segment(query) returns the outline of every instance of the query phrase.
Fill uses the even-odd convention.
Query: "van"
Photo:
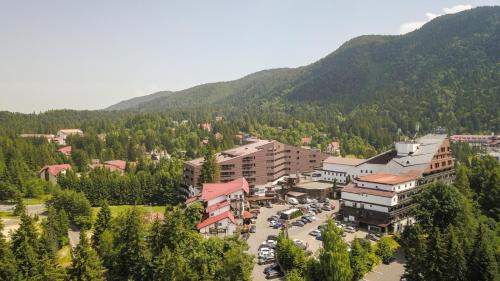
[[[298,200],[296,198],[290,197],[288,199],[288,203],[292,205],[296,205],[299,204]]]

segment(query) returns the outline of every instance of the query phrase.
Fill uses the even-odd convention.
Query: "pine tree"
[[[458,165],[456,169],[456,175],[454,183],[455,187],[467,198],[472,198],[472,192],[470,186],[467,170],[467,168],[463,165]]]
[[[97,218],[96,222],[94,226],[94,232],[92,238],[92,243],[95,248],[99,245],[100,237],[102,233],[106,230],[110,228],[111,214],[111,212],[108,204],[106,200],[102,200],[101,207],[97,216]]]
[[[67,280],[67,274],[65,269],[58,265],[56,261],[52,258],[51,258],[47,255],[43,255],[41,263],[42,263],[42,271],[41,276],[43,281],[63,281]]]
[[[15,207],[13,213],[14,215],[19,216],[26,211],[24,203],[22,199],[22,197],[20,193],[18,192],[16,193],[15,202]]]
[[[40,248],[38,238],[38,234],[36,230],[32,219],[24,213],[21,216],[21,223],[19,228],[12,236],[12,251],[15,257],[17,266],[18,274],[21,280],[39,280],[41,277],[40,273],[41,271],[39,260],[40,258],[38,253]]]
[[[424,276],[426,276],[428,270],[426,257],[427,255],[427,245],[426,236],[423,232],[421,227],[417,224],[418,225],[406,227],[402,235],[402,239],[405,250],[405,254],[407,261],[406,269],[407,271],[407,276],[409,280],[418,281],[425,281]]]
[[[353,280],[359,280],[368,272],[368,268],[367,263],[368,265],[367,253],[359,241],[359,239],[354,239],[351,245],[350,260],[351,267],[353,272]]]
[[[492,232],[485,223],[480,223],[477,232],[472,253],[471,254],[469,265],[469,280],[486,281],[496,281],[500,278],[498,266],[498,262],[495,255],[495,249],[499,246],[494,244],[495,238],[494,240]]]
[[[323,249],[321,249],[319,257],[320,264],[318,268],[321,280],[330,281],[351,281],[353,275],[350,263],[349,254],[347,250],[347,246],[342,237],[342,230],[335,225],[331,219],[329,219],[326,226],[322,231],[323,243]]]
[[[72,266],[70,270],[70,279],[76,281],[104,281],[104,269],[101,262],[99,258],[88,242],[85,232],[85,229],[82,229],[80,233],[80,242],[76,247],[73,254],[73,259]]]
[[[209,146],[204,157],[204,160],[202,165],[200,179],[200,183],[210,183],[219,182],[220,180],[220,169],[219,165],[217,161],[216,154],[212,148],[210,147]]]
[[[7,242],[3,234],[4,229],[3,224],[0,219],[0,281],[4,281],[15,280],[16,272],[17,271],[15,258],[11,251]]]
[[[446,250],[446,246],[444,242],[439,228],[435,228],[429,236],[428,245],[427,255],[428,269],[426,277],[427,280],[444,280],[447,270],[448,265],[447,263],[448,255]]]
[[[126,213],[123,219],[122,225],[118,225],[118,231],[115,233],[114,244],[116,251],[115,262],[113,268],[113,275],[120,280],[126,280],[130,279],[137,280],[143,280],[146,273],[148,262],[146,255],[146,247],[144,239],[145,235],[140,215],[137,209],[135,208]]]
[[[467,280],[467,263],[464,251],[464,245],[459,240],[454,227],[449,227],[448,230],[447,248],[448,254],[448,259],[447,263],[449,267],[446,271],[444,280],[453,281],[463,281]]]

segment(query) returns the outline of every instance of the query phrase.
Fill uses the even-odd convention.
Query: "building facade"
[[[426,185],[439,180],[450,184],[454,179],[454,163],[448,138],[444,135],[435,135],[431,134],[409,142],[396,142],[393,149],[365,160],[350,161],[344,161],[337,159],[323,165],[321,173],[317,171],[315,174],[321,174],[324,181],[326,176],[337,181],[341,187],[341,211],[344,220],[375,231],[388,232],[394,232],[401,231],[405,226],[414,222],[412,215],[414,195],[418,194]]]
[[[303,172],[310,172],[321,166],[322,161],[328,157],[328,155],[317,150],[296,147],[278,142],[274,140],[247,139],[247,144],[233,149],[227,150],[217,154],[217,160],[220,166],[220,178],[221,182],[227,182],[244,176],[251,188],[262,186],[270,182],[275,181],[283,176]],[[190,161],[186,161],[184,167],[184,183],[189,189],[189,194],[192,196],[199,193],[199,179],[203,162],[203,158],[199,158]]]

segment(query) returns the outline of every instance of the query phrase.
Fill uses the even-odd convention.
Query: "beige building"
[[[253,138],[246,140],[247,144],[233,149],[227,150],[217,154],[217,160],[220,166],[220,178],[221,182],[226,182],[243,177],[248,181],[250,187],[261,186],[274,181],[286,175],[312,171],[316,168],[321,167],[322,161],[328,157],[328,155],[317,150],[296,147],[284,144],[274,140],[262,140]],[[186,161],[184,167],[184,182],[186,186],[190,187],[190,195],[196,195],[199,191],[199,179],[203,162],[203,158],[199,158],[190,161]]]

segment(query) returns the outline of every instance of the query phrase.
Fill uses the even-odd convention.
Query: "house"
[[[331,153],[340,154],[340,146],[339,142],[334,142],[336,141],[329,143],[326,148],[327,152]]]
[[[212,128],[211,127],[211,123],[207,122],[203,122],[205,123],[201,123],[200,126],[201,129],[205,130],[210,132]]]
[[[58,131],[56,135],[57,135],[57,141],[59,145],[66,145],[66,140],[68,136],[75,135],[83,135],[83,131],[79,129],[62,129]]]
[[[303,137],[301,140],[302,145],[305,146],[310,146],[312,141],[312,137]]]
[[[219,122],[223,121],[223,117],[221,116],[216,116],[215,119],[218,123]]]
[[[217,141],[221,141],[223,139],[223,135],[221,133],[217,132],[214,134],[214,136]]]
[[[62,147],[58,149],[57,148],[57,152],[58,152],[66,156],[71,156],[72,148],[71,146],[66,146]]]
[[[71,170],[72,168],[70,164],[60,164],[56,165],[45,165],[42,169],[38,171],[38,174],[40,178],[51,182],[55,184],[57,181],[57,177],[62,174],[65,174],[67,170]]]
[[[103,162],[105,163],[101,163],[98,161],[94,162],[88,166],[92,169],[100,168],[109,170],[110,171],[114,172],[116,171],[122,174],[124,173],[126,168],[127,162],[123,160],[111,160],[107,161]],[[133,165],[133,162],[128,163]]]
[[[197,201],[202,203],[205,209],[202,221],[197,225],[197,229],[205,236],[209,236],[213,234],[220,235],[218,234],[231,235],[236,230],[237,226],[243,222],[246,205],[245,198],[249,193],[249,185],[245,178],[240,178],[229,182],[223,183],[207,183],[203,184],[202,192],[200,195],[189,198],[185,201],[187,205]]]

